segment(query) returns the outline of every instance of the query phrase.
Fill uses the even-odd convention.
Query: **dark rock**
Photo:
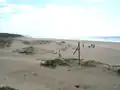
[[[80,85],[75,85],[76,88],[80,88]]]

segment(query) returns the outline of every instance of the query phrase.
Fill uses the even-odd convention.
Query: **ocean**
[[[95,37],[82,37],[81,40],[85,40],[98,41],[111,42],[120,42],[120,36],[113,36],[109,37],[111,36],[107,37],[108,36],[104,37],[99,36]]]

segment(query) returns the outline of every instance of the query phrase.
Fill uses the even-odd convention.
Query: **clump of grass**
[[[60,65],[64,66],[68,65],[65,63],[60,59],[55,59],[53,60],[47,60],[43,63],[40,64],[40,65],[51,68],[56,68],[56,66]]]
[[[59,42],[62,43],[63,43],[63,44],[67,42],[63,41]]]
[[[26,47],[21,49],[17,49],[11,52],[17,52],[23,54],[25,54],[30,55],[28,54],[32,55],[30,54],[35,54],[34,51],[34,47],[30,46],[32,47]]]
[[[120,69],[118,69],[117,72],[120,76]]]
[[[54,61],[55,60],[47,60],[43,63],[40,63],[41,66],[43,66],[51,68],[55,68],[57,66]]]
[[[58,66],[67,66],[71,67],[78,64],[78,59],[74,58],[55,58],[57,59],[50,60],[46,60],[42,63],[39,64],[42,66],[43,66],[51,68],[56,68]],[[98,62],[93,60],[83,61],[85,59],[81,59],[81,65],[85,67],[98,67],[96,66],[103,63]]]
[[[84,61],[83,66],[90,67],[95,67],[100,64],[103,64],[99,62],[94,60],[87,60],[89,61]]]
[[[26,44],[27,45],[31,43],[28,41],[23,41],[22,43]]]
[[[49,60],[44,61],[46,62],[39,64],[42,66],[48,67],[51,68],[56,68],[58,66],[72,66],[70,64],[71,60],[78,60],[74,58],[69,58],[63,59],[59,58],[61,59],[57,58],[57,59]]]
[[[18,90],[20,89],[16,89],[9,86],[2,86],[1,85],[0,90]]]

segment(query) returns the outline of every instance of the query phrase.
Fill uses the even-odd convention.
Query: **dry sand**
[[[47,67],[41,67],[40,64],[41,60],[53,59],[58,57],[58,54],[54,54],[60,50],[61,50],[61,53],[62,57],[67,58],[77,58],[77,52],[74,56],[73,53],[74,51],[77,46],[77,42],[75,41],[65,41],[65,43],[60,44],[59,42],[61,41],[57,40],[54,40],[48,43],[40,44],[42,40],[38,40],[36,41],[35,39],[29,40],[30,44],[25,45],[25,44],[21,42],[25,39],[23,37],[21,40],[19,39],[14,40],[11,47],[7,48],[0,48],[0,84],[3,84],[11,86],[19,89],[20,90],[119,90],[120,88],[120,76],[115,73],[116,72],[109,71],[106,69],[102,67],[83,67],[77,66],[77,65],[70,68],[68,67],[64,67],[60,66],[55,69],[45,68]],[[81,58],[85,59],[86,60],[94,60],[108,64],[114,65],[116,64],[120,64],[120,59],[119,61],[120,55],[120,48],[119,43],[113,43],[86,41],[81,41],[81,46],[84,42],[84,47],[85,48],[81,47]],[[33,46],[35,50],[35,54],[31,55],[21,54],[22,53],[12,52],[18,49],[20,49],[29,46]],[[94,48],[88,48],[88,44],[89,46],[90,44],[94,44],[97,46]],[[79,85],[81,87],[77,88],[76,89],[75,85]]]

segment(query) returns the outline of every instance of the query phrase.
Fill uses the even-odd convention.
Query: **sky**
[[[58,38],[62,39],[71,38],[77,39],[84,36],[119,36],[120,34],[120,0],[0,0],[0,32],[14,33],[32,36],[33,37],[54,38]]]

